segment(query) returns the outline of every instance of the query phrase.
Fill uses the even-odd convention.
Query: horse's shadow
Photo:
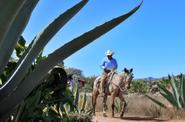
[[[142,121],[168,121],[168,119],[158,118],[147,116],[126,116],[121,118],[119,117],[113,117],[115,118],[125,120],[129,120]]]

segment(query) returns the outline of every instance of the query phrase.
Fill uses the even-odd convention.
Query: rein
[[[121,92],[123,92],[124,93],[127,89],[119,87],[121,86],[119,85],[118,85],[113,82],[112,83],[112,79],[110,83],[111,84],[112,84],[119,88]],[[124,74],[124,76],[125,76],[125,75]]]
[[[116,83],[111,82],[112,84],[119,88],[121,92],[125,92],[127,90],[120,87],[121,86],[114,84]]]

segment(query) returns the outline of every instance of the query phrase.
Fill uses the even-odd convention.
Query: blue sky
[[[64,61],[66,67],[73,67],[82,70],[85,76],[92,76],[101,74],[102,71],[99,65],[107,49],[112,49],[115,53],[114,57],[118,60],[118,71],[121,71],[124,67],[133,68],[134,72],[135,78],[150,77],[148,76],[156,77],[160,77],[172,74],[185,73],[185,23],[185,0],[145,0],[140,9],[132,16],[115,28],[92,43],[72,55]],[[47,45],[44,50],[44,54],[47,55],[67,42],[89,30],[111,19],[127,12],[139,4],[140,0],[90,0],[87,4],[69,23],[65,25]],[[24,32],[23,35],[28,42],[32,40],[36,34],[40,32],[45,27],[55,18],[60,14],[80,1],[81,0],[41,0],[35,9],[29,22],[27,27]]]

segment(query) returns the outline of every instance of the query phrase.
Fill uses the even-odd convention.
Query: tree
[[[64,70],[68,73],[66,74],[71,74],[75,75],[79,77],[83,77],[82,70],[75,68],[67,68]]]

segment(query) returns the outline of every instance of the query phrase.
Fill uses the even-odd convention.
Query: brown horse
[[[128,69],[125,68],[122,72],[118,73],[114,73],[114,74],[110,80],[108,80],[109,82],[105,85],[106,87],[106,94],[103,98],[103,113],[104,117],[106,115],[105,111],[107,107],[106,104],[108,94],[109,95],[111,95],[112,99],[112,117],[114,117],[114,109],[115,105],[114,104],[116,96],[117,98],[118,96],[123,103],[124,103],[123,106],[120,116],[122,118],[124,114],[125,110],[127,104],[124,98],[123,93],[124,92],[131,87],[130,86],[130,85],[133,78],[133,72],[132,74],[133,69],[128,70]],[[98,96],[100,92],[100,82],[101,76],[98,76],[94,82],[92,97],[93,112],[95,116],[95,111],[96,101]]]

